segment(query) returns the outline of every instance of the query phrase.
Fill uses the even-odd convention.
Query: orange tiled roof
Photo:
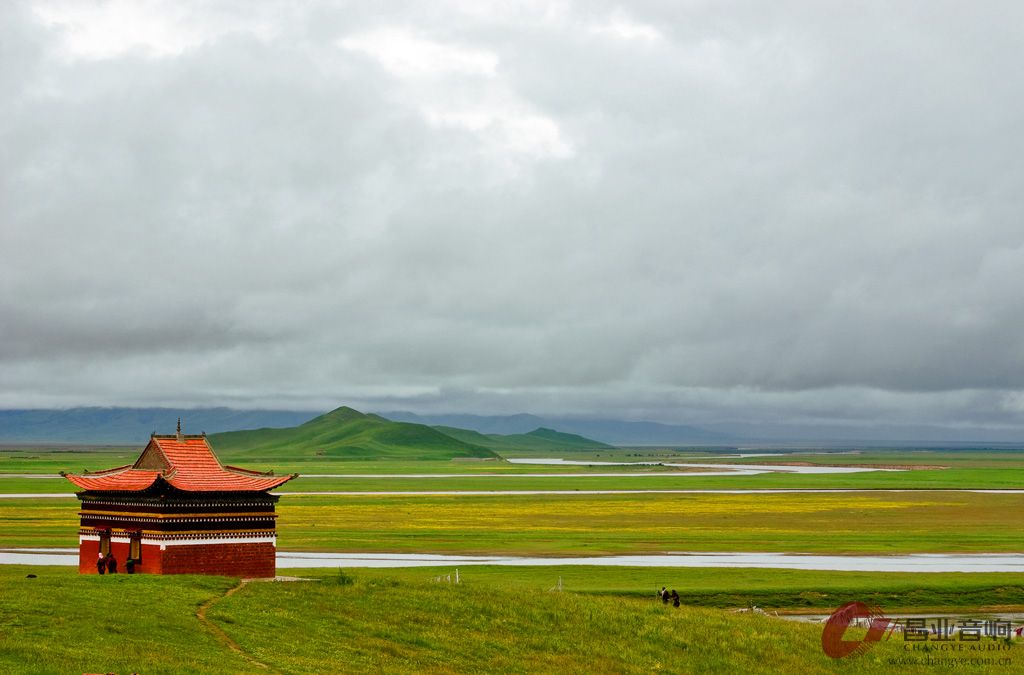
[[[154,436],[135,464],[83,475],[63,474],[67,479],[83,490],[136,492],[145,490],[158,481],[163,480],[179,490],[193,492],[253,492],[270,490],[294,478],[297,474],[278,477],[263,473],[221,465],[205,436]]]

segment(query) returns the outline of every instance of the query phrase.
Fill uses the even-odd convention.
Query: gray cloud
[[[626,8],[604,3],[393,4],[381,10],[331,3],[94,5],[45,3],[4,6],[0,32],[0,406],[100,404],[222,404],[308,408],[345,402],[382,408],[629,415],[674,421],[841,420],[1024,426],[1024,239],[1021,167],[1019,5],[966,9],[962,4],[632,3]]]

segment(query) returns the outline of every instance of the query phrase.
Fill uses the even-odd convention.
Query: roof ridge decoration
[[[87,469],[83,470],[83,475],[88,475],[95,476],[115,474],[116,473],[133,468],[133,464],[127,464],[127,465],[94,471],[91,471]],[[64,476],[64,471],[60,473]]]
[[[245,475],[260,476],[274,476],[274,470],[264,471],[252,470],[230,465],[223,465],[223,468],[228,471],[234,472]]]
[[[152,466],[147,466],[154,455],[161,466],[161,471],[166,471],[172,469],[172,464],[157,441],[158,436],[152,435],[149,442],[131,468],[138,470],[157,470]]]

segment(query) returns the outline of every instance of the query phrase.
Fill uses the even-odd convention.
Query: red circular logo
[[[880,608],[870,606],[860,601],[847,603],[834,611],[826,622],[822,635],[822,648],[826,655],[836,659],[851,656],[859,656],[865,652],[885,635],[891,621],[882,615]],[[868,628],[866,635],[860,640],[844,640],[843,637],[847,629],[855,623],[862,625],[866,624]]]

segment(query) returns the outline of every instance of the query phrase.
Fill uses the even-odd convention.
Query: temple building
[[[82,490],[77,495],[81,502],[79,573],[97,573],[97,558],[111,553],[123,572],[130,558],[136,573],[165,574],[208,574],[248,577],[274,577],[276,572],[276,520],[275,507],[278,497],[267,492],[298,476],[294,474],[281,477],[220,464],[205,434],[182,435],[180,421],[176,435],[153,435],[135,464],[79,475],[61,474]]]

